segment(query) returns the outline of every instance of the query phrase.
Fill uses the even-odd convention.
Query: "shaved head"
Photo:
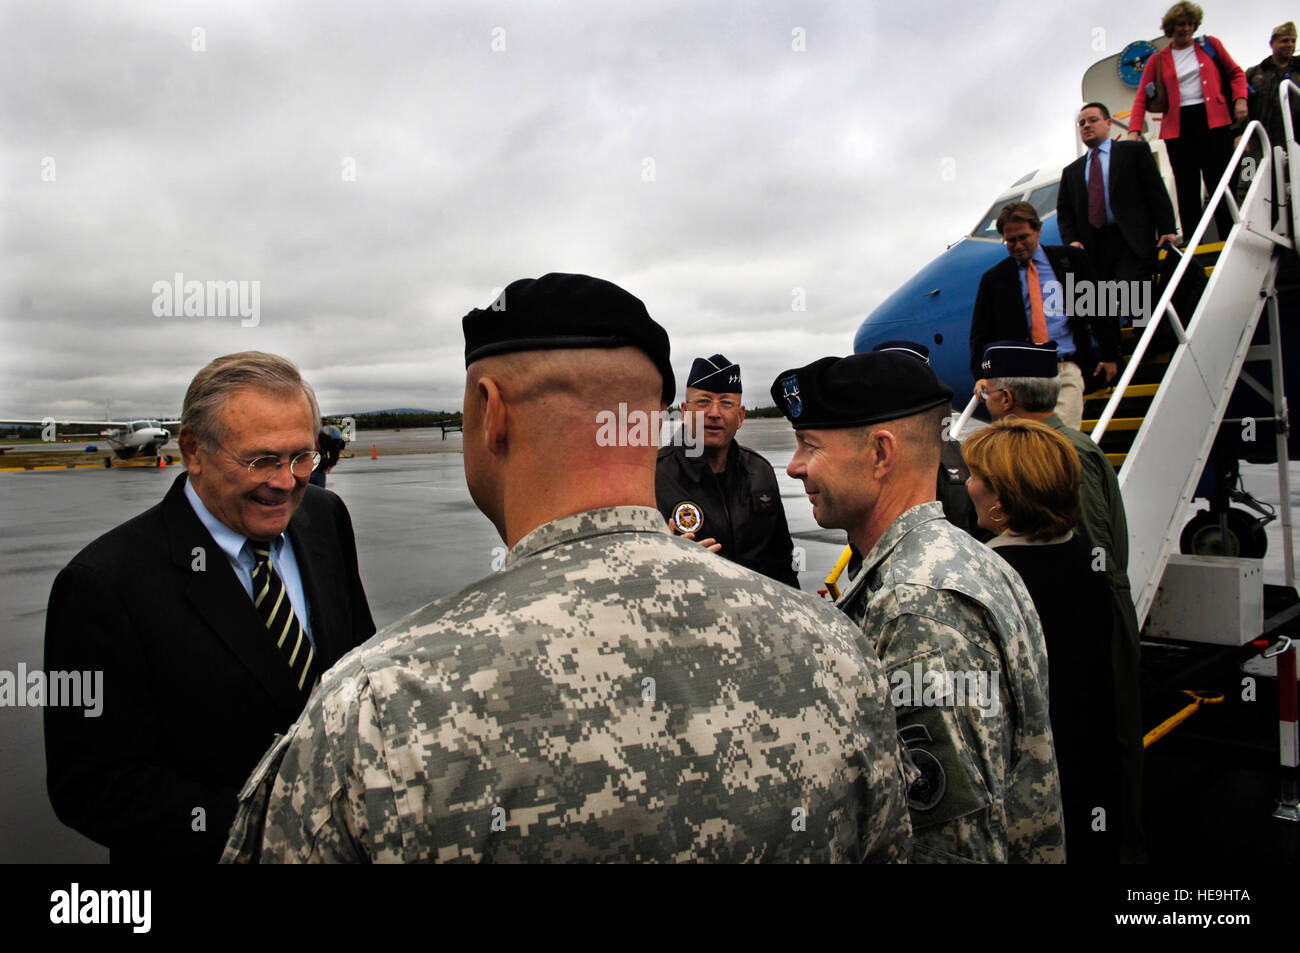
[[[509,545],[536,526],[563,515],[604,506],[654,503],[653,481],[659,436],[657,423],[662,408],[663,377],[644,351],[631,346],[618,348],[533,350],[481,358],[468,367],[463,420],[466,481],[475,503],[492,520]],[[654,421],[637,432],[634,440],[600,440],[603,418]]]
[[[928,474],[937,469],[942,453],[942,436],[945,423],[952,410],[946,406],[939,406],[915,415],[875,424],[854,428],[859,438],[865,441],[873,431],[884,429],[892,431],[899,438],[901,445],[902,464],[910,471]]]
[[[535,350],[488,357],[474,362],[467,370],[467,382],[470,389],[483,377],[493,377],[507,399],[523,408],[544,402],[558,406],[575,404],[582,408],[595,408],[621,402],[659,406],[662,377],[649,358],[639,348],[625,347],[615,349]]]

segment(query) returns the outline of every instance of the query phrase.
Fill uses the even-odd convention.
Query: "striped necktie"
[[[314,649],[294,611],[283,582],[271,564],[269,546],[249,543],[256,559],[252,574],[253,601],[258,613],[283,654],[296,681],[299,692],[307,697],[320,679],[314,669]]]

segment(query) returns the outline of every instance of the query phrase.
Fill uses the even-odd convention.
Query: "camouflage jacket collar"
[[[614,533],[638,532],[667,534],[668,530],[663,517],[654,506],[616,506],[586,511],[557,519],[538,527],[517,542],[508,555],[506,565],[510,565],[519,560],[536,555],[554,547]]]
[[[925,522],[936,519],[941,520],[945,519],[941,502],[934,501],[912,507],[895,519],[864,558],[860,573],[861,578],[866,578],[871,571],[888,557],[889,553],[901,542],[906,535]]]

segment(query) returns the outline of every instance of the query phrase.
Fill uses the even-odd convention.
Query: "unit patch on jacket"
[[[678,504],[673,511],[673,521],[678,532],[685,534],[694,533],[702,527],[703,521],[702,509],[696,503],[685,501]]]

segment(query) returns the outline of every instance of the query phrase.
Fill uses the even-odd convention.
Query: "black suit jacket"
[[[46,624],[45,671],[103,671],[102,715],[88,719],[81,708],[45,708],[48,790],[55,812],[63,822],[110,849],[111,861],[217,862],[234,814],[237,792],[276,733],[284,731],[300,713],[300,697],[283,656],[270,637],[228,561],[185,498],[183,473],[159,504],[89,544],[58,574],[51,593]],[[299,565],[321,672],[376,631],[359,576],[353,531],[346,508],[335,494],[309,486],[287,529]]]
[[[1133,255],[1145,261],[1156,257],[1155,242],[1159,235],[1175,233],[1176,229],[1172,204],[1149,147],[1141,141],[1113,141],[1110,148],[1109,199],[1118,229]],[[1092,246],[1093,232],[1088,215],[1089,194],[1085,178],[1085,169],[1090,153],[1085,154],[1063,169],[1058,195],[1057,210],[1061,240],[1065,245],[1078,240],[1087,248]]]
[[[989,376],[982,370],[983,353],[988,344],[1000,340],[1029,340],[1029,321],[1025,313],[1017,262],[1009,256],[983,274],[977,292],[970,331],[970,364],[972,375],[976,380]],[[1116,317],[1083,317],[1074,313],[1074,303],[1066,292],[1071,274],[1075,287],[1079,282],[1095,280],[1086,253],[1074,247],[1044,245],[1043,249],[1057,279],[1061,283],[1068,328],[1075,337],[1077,348],[1075,361],[1083,372],[1087,391],[1095,389],[1105,378],[1092,376],[1098,361],[1119,362],[1119,325]],[[1093,350],[1089,330],[1096,336],[1098,348]]]

